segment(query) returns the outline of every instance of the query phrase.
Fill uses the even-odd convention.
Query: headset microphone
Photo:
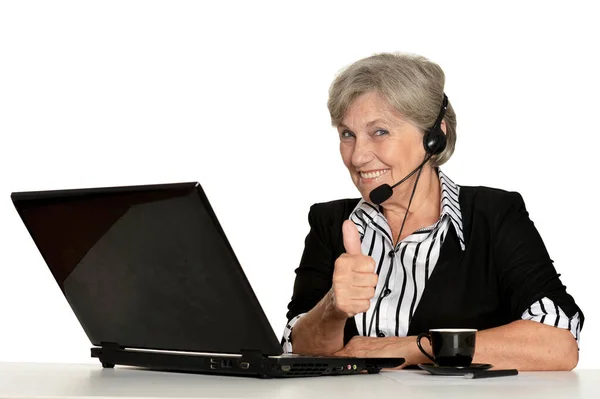
[[[424,161],[416,168],[401,180],[392,186],[388,184],[383,184],[372,190],[369,195],[370,200],[375,204],[379,205],[389,199],[393,194],[393,189],[405,181],[425,165],[425,163],[434,155],[441,153],[446,148],[446,137],[441,128],[441,123],[446,112],[448,104],[448,97],[444,94],[442,106],[434,125],[424,133],[423,142],[425,150],[427,155]]]
[[[431,158],[432,154],[428,154],[424,161],[416,168],[410,173],[401,180],[392,186],[388,184],[383,184],[372,190],[369,195],[370,200],[375,204],[379,205],[389,199],[393,194],[393,189],[405,181],[409,178],[415,173],[422,168],[425,163]]]

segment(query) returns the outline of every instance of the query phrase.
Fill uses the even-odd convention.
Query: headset
[[[441,124],[446,112],[448,105],[448,99],[445,93],[440,111],[436,120],[432,127],[425,131],[423,138],[423,144],[426,152],[425,157],[421,164],[402,179],[392,186],[388,184],[383,184],[377,187],[370,192],[369,197],[374,204],[379,205],[389,199],[393,194],[393,189],[405,181],[418,171],[420,176],[421,169],[431,157],[440,153],[446,148],[447,141],[446,136],[441,128]],[[416,187],[417,179],[413,192]]]
[[[423,143],[426,153],[425,158],[420,165],[405,177],[398,182],[391,186],[384,184],[371,191],[370,198],[376,205],[379,205],[391,197],[393,193],[393,189],[405,181],[416,172],[418,171],[417,177],[411,194],[406,212],[396,241],[398,241],[404,226],[423,166],[432,156],[440,154],[446,148],[447,142],[446,135],[441,128],[441,124],[448,108],[448,98],[444,92],[441,109],[434,124],[424,132]],[[394,263],[394,259],[392,258],[384,284],[375,306],[368,329],[365,333],[370,336],[375,316],[379,321],[379,311],[382,299],[389,294],[389,282]],[[397,252],[399,247],[395,247],[389,255],[394,257]],[[376,331],[377,336],[381,337],[384,336],[380,331]],[[366,319],[366,311],[363,315]]]

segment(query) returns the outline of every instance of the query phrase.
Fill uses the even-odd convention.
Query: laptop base
[[[349,375],[365,373],[373,374],[378,373],[384,368],[391,368],[399,366],[405,362],[403,358],[358,358],[294,356],[265,356],[255,351],[248,351],[241,355],[205,354],[178,352],[174,353],[121,348],[117,347],[103,346],[91,348],[91,357],[98,358],[104,368],[112,368],[117,365],[135,366],[160,371],[190,372],[203,374],[232,375],[263,378],[279,378],[321,376],[328,375]]]

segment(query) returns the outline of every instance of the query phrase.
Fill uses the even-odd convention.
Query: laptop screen
[[[12,194],[13,202],[32,238],[91,342],[96,346],[106,342],[115,343],[123,347],[166,350],[229,353],[238,353],[242,350],[258,350],[270,355],[281,354],[281,347],[199,183],[17,193]]]

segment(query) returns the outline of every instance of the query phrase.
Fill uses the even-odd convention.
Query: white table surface
[[[114,369],[102,369],[100,364],[50,364],[28,363],[0,363],[0,398],[241,398],[296,398],[311,399],[323,397],[330,399],[377,398],[433,398],[437,399],[468,398],[504,399],[523,398],[575,398],[600,399],[600,370],[577,370],[570,372],[523,372],[517,376],[470,380],[459,377],[447,377],[433,376],[421,370],[386,371],[375,375],[363,375],[264,380],[244,377],[230,377],[154,371],[118,366]]]

